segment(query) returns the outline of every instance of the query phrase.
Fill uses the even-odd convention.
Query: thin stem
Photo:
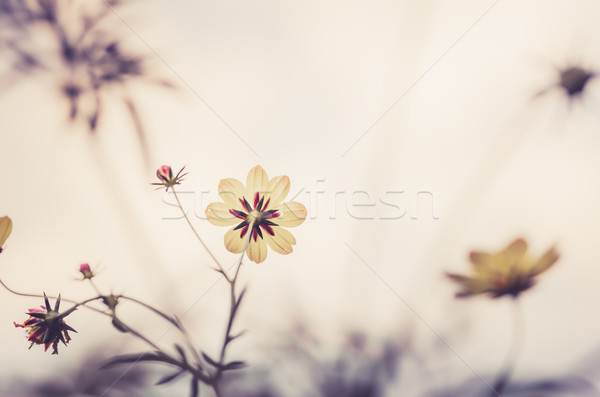
[[[219,365],[216,372],[212,378],[211,385],[217,397],[221,397],[219,386],[219,382],[223,372],[222,366],[223,368],[227,348],[230,342],[236,338],[231,335],[232,329],[236,314],[237,314],[240,302],[241,296],[236,297],[236,285],[240,272],[243,263],[243,259],[248,247],[252,233],[248,231],[248,237],[245,242],[244,247],[240,256],[233,278],[226,278],[230,285],[230,310],[224,339],[220,354]],[[251,222],[248,228],[251,232],[253,226]]]
[[[96,308],[85,305],[89,302],[101,298],[100,295],[99,297],[91,298],[84,302],[86,303],[79,302],[66,298],[61,298],[62,301],[74,304],[78,306],[83,306],[89,309],[104,315],[110,316],[110,314]],[[16,291],[7,286],[1,279],[0,284],[8,291],[13,294],[19,296],[37,298],[44,298],[44,295],[38,294],[24,293]],[[56,300],[58,299],[58,297],[52,296],[48,296],[49,299]]]
[[[88,278],[88,280],[90,284],[95,291],[98,295],[103,295],[97,287],[96,285],[91,278]]]
[[[172,191],[179,207],[183,215],[196,237],[203,247],[213,260],[218,267],[218,271],[223,274],[227,281],[231,283],[231,281],[225,272],[222,266],[216,257],[204,242],[194,227],[186,213],[184,209],[174,188],[175,187],[171,187],[171,191]]]
[[[507,353],[504,363],[493,384],[493,392],[489,395],[495,397],[501,394],[504,389],[507,385],[514,370],[519,354],[522,350],[524,333],[524,320],[521,307],[517,298],[513,298],[511,303],[512,309],[512,319],[513,331],[512,340]]]
[[[100,310],[86,305],[87,303],[106,298],[100,292],[93,282],[92,285],[98,294],[99,295],[79,302],[66,298],[61,298],[62,301],[68,302],[73,304],[73,306],[61,314],[61,317],[66,317],[81,306],[101,314],[112,318],[117,321],[126,328],[127,332],[141,340],[153,348],[168,356],[171,356],[149,339],[128,325],[118,318],[115,311],[113,310],[109,313]],[[47,297],[48,299],[57,300],[59,297],[41,295],[39,294],[24,293],[16,291],[7,286],[1,279],[0,284],[9,292],[18,296],[37,298],[43,298]],[[142,305],[152,310],[163,317],[168,318],[170,322],[175,321],[158,310],[137,300],[119,295],[114,298],[122,298],[130,300]],[[196,351],[190,343],[189,347],[195,355],[196,360],[200,363],[200,359]],[[192,373],[196,376],[200,376],[201,379],[208,381],[208,379],[195,371]],[[186,335],[188,335],[179,324],[177,328],[181,330]],[[186,337],[186,342],[189,341],[189,336]]]

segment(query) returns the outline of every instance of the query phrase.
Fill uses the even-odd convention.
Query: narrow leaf
[[[242,361],[233,361],[223,366],[223,371],[232,370],[236,370],[241,369],[247,367],[246,363]]]
[[[154,352],[152,353],[143,353],[124,355],[118,356],[108,360],[108,361],[101,365],[101,369],[109,368],[116,365],[128,363],[135,363],[143,361],[151,361],[162,362],[175,365],[178,365],[178,362],[172,359],[168,356],[159,352]]]
[[[187,362],[186,354],[184,350],[179,344],[176,344],[174,345],[177,351],[182,359],[184,363],[188,363]]]
[[[156,385],[160,385],[165,384],[171,382],[179,377],[186,372],[183,368],[173,373],[165,376],[160,379],[156,384]]]
[[[206,353],[202,352],[202,355],[207,362],[215,367],[220,367],[220,364],[218,363],[209,356]]]

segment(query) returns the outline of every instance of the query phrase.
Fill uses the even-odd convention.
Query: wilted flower
[[[60,304],[60,295],[56,302],[54,310],[51,307],[48,299],[44,293],[45,307],[41,306],[41,309],[33,308],[27,313],[30,317],[22,324],[14,323],[15,327],[26,328],[28,335],[28,339],[31,343],[30,348],[35,344],[43,344],[46,352],[52,344],[53,350],[53,354],[58,354],[58,343],[59,341],[66,345],[71,339],[69,336],[68,331],[76,332],[73,328],[67,325],[64,321],[64,317],[72,312],[71,310],[62,314],[58,312]]]
[[[161,186],[157,190],[164,186],[167,190],[180,183],[182,179],[187,174],[181,174],[185,167],[185,166],[176,174],[178,175],[173,176],[173,172],[170,166],[164,165],[157,169],[156,174],[158,178],[162,182],[158,183],[151,183],[154,185]]]
[[[462,275],[448,273],[447,276],[461,285],[463,289],[457,293],[457,297],[466,297],[481,294],[488,294],[495,298],[505,295],[516,297],[522,292],[533,286],[535,282],[535,277],[549,268],[558,260],[559,255],[553,246],[536,260],[527,255],[527,243],[522,239],[516,239],[502,250],[496,253],[489,253],[477,251],[470,252],[470,260],[475,274],[470,277]]]
[[[3,250],[3,246],[6,240],[9,236],[12,230],[12,220],[7,216],[5,216],[0,218],[0,254]]]
[[[90,279],[94,277],[95,275],[91,270],[89,264],[85,263],[83,264],[81,264],[79,270],[80,272],[83,276],[83,280]]]
[[[267,174],[261,166],[256,166],[249,171],[245,187],[239,180],[232,178],[222,179],[219,184],[219,194],[224,203],[214,202],[208,205],[205,212],[210,223],[219,226],[237,225],[226,232],[224,239],[226,248],[232,253],[242,253],[248,240],[247,253],[249,259],[257,263],[263,262],[267,255],[267,245],[276,252],[287,255],[293,251],[292,245],[297,244],[294,236],[282,227],[294,227],[299,225],[306,219],[307,211],[303,204],[294,201],[282,203],[290,188],[290,182],[288,176],[277,176],[269,180]]]

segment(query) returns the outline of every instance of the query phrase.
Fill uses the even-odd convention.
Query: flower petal
[[[286,255],[291,253],[293,250],[292,245],[296,244],[296,239],[290,232],[283,228],[279,227],[273,227],[274,235],[272,236],[267,234],[265,237],[269,247],[280,254]]]
[[[218,202],[213,202],[206,207],[205,213],[208,220],[211,224],[219,226],[229,226],[240,222],[240,219],[236,217],[230,213],[230,207],[226,204]]]
[[[559,259],[559,255],[554,246],[547,250],[534,265],[530,271],[528,276],[532,277],[537,275],[543,272],[549,268]]]
[[[517,238],[501,251],[500,255],[505,255],[505,258],[512,260],[517,260],[523,257],[526,253],[528,248],[527,243],[524,239]]]
[[[291,201],[278,205],[278,209],[282,216],[274,219],[275,223],[280,226],[291,227],[295,227],[303,223],[307,215],[307,211],[304,205],[298,202]]]
[[[282,175],[284,176],[277,176],[271,179],[268,184],[268,191],[271,199],[270,204],[270,208],[276,208],[287,195],[290,189],[290,181],[288,176]]]
[[[0,218],[0,248],[1,248],[6,240],[9,236],[12,230],[12,220],[7,216],[5,216]]]
[[[246,189],[242,183],[238,180],[234,178],[227,178],[221,180],[218,187],[220,197],[223,201],[229,205],[229,208],[237,208],[242,207],[238,199],[246,195]]]
[[[260,165],[257,165],[249,171],[247,178],[246,185],[247,191],[249,196],[253,197],[256,192],[263,193],[267,192],[269,183],[268,175]]]
[[[256,263],[261,263],[266,259],[268,250],[267,248],[267,244],[263,238],[258,238],[255,242],[253,238],[250,241],[247,251],[248,258],[252,261]]]
[[[239,230],[235,230],[235,228],[232,228],[226,232],[224,238],[224,242],[227,250],[233,253],[241,253],[244,249],[245,241],[246,240],[240,237],[241,231]]]
[[[470,261],[474,269],[478,273],[484,273],[492,267],[492,263],[494,259],[494,256],[486,252],[478,251],[472,251],[469,255]]]
[[[484,281],[477,278],[473,278],[466,276],[457,274],[447,273],[446,272],[446,276],[459,284],[462,288],[462,290],[456,293],[456,297],[461,298],[484,293],[489,290],[489,285]]]

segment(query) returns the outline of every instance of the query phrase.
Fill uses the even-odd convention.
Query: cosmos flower
[[[41,306],[41,309],[33,308],[28,311],[29,318],[24,323],[20,324],[14,323],[15,327],[27,329],[28,339],[31,343],[30,348],[35,344],[41,345],[45,345],[45,352],[52,344],[53,350],[53,354],[58,354],[58,343],[61,342],[66,345],[71,339],[67,331],[77,332],[64,322],[64,317],[72,312],[72,310],[61,314],[58,312],[60,304],[60,295],[56,302],[53,310],[51,307],[48,299],[44,293],[45,307]]]
[[[237,225],[226,232],[224,239],[226,248],[232,253],[241,253],[247,245],[247,255],[249,259],[257,263],[263,262],[267,256],[267,246],[276,252],[286,255],[293,251],[292,247],[296,242],[294,236],[283,227],[294,227],[299,225],[305,220],[307,213],[305,206],[298,202],[293,201],[282,203],[290,188],[290,182],[288,176],[277,176],[269,180],[267,174],[261,166],[256,166],[249,171],[245,187],[239,180],[232,178],[222,179],[219,184],[219,194],[224,203],[214,202],[208,205],[205,212],[210,223],[219,226],[226,226]]]
[[[163,187],[167,190],[172,187],[179,184],[182,180],[182,178],[188,173],[182,174],[182,172],[185,166],[173,177],[173,172],[171,166],[162,165],[156,172],[157,178],[162,182],[158,183],[151,183],[158,186],[157,190]]]
[[[558,260],[559,255],[553,246],[540,257],[535,259],[527,255],[527,242],[522,239],[516,239],[498,253],[491,253],[476,251],[470,252],[470,260],[474,273],[471,277],[467,276],[449,273],[446,275],[462,286],[462,290],[457,293],[457,297],[467,297],[480,294],[487,294],[494,298],[509,295],[516,297],[522,292],[532,287],[535,283],[535,277],[548,269]]]
[[[12,220],[7,216],[3,216],[5,217],[0,217],[0,254],[3,250],[3,246],[6,240],[9,236],[12,230]]]

